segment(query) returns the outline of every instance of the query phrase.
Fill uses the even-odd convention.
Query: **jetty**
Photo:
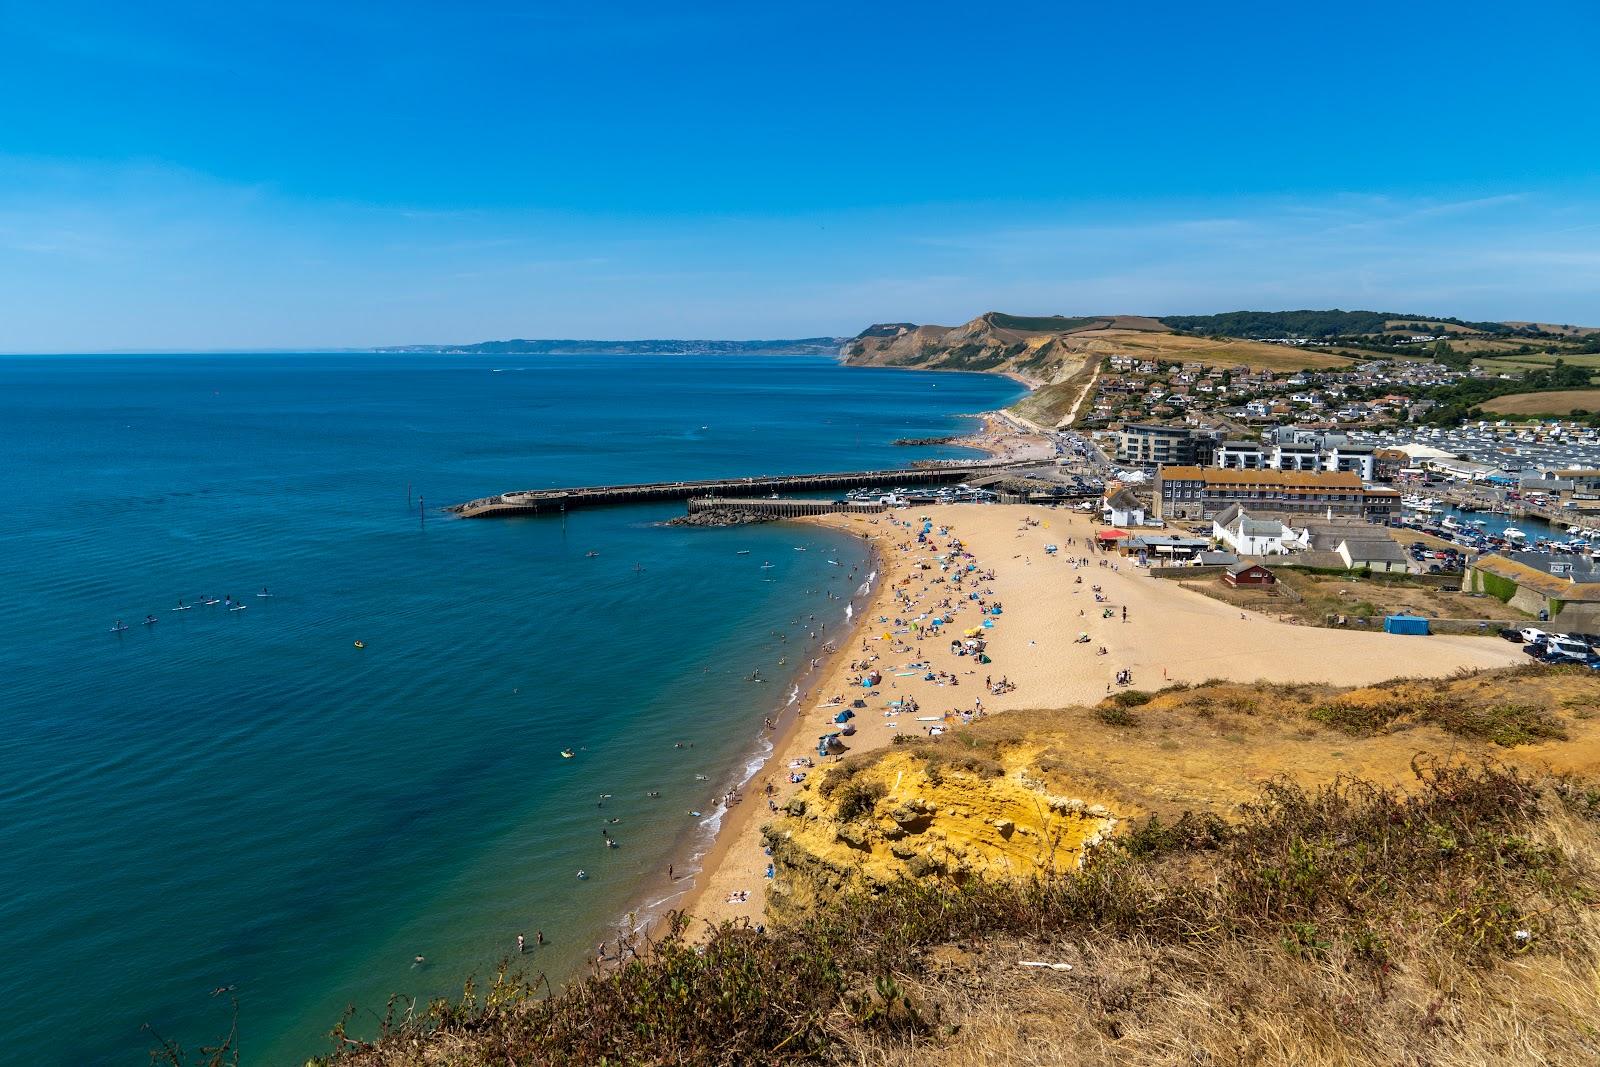
[[[865,488],[954,483],[996,473],[992,462],[966,465],[935,465],[878,470],[612,485],[515,491],[469,501],[446,509],[465,518],[496,517],[551,514],[591,507],[706,498],[744,498]]]

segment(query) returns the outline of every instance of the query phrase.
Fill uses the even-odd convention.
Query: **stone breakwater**
[[[778,516],[741,508],[713,508],[693,512],[670,520],[663,525],[716,528],[731,527],[780,521]]]

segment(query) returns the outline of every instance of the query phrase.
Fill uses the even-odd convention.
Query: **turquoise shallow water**
[[[245,1064],[296,1062],[327,1047],[322,1035],[352,1002],[360,1031],[389,995],[449,995],[541,928],[552,943],[526,965],[564,975],[638,903],[663,896],[665,864],[688,862],[703,812],[749,760],[762,718],[776,707],[807,616],[836,620],[862,550],[850,540],[794,526],[709,531],[660,528],[682,505],[591,511],[560,519],[465,522],[407,505],[407,483],[433,506],[514,487],[895,465],[950,450],[892,448],[891,439],[957,431],[958,415],[1008,403],[1017,387],[994,377],[845,368],[814,358],[258,356],[0,357],[6,522],[0,524],[0,582],[12,623],[0,659],[0,995],[14,1008],[7,1055],[32,1064],[144,1063],[144,1024],[193,1046],[227,1031],[231,1008],[212,988],[235,987]],[[168,610],[207,593],[241,598],[248,610]],[[772,683],[743,681],[757,666]]]

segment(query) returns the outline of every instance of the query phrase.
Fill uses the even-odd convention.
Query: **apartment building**
[[[1400,511],[1400,493],[1391,489],[1368,489],[1353,471],[1231,470],[1184,465],[1163,467],[1156,474],[1154,504],[1156,517],[1165,521],[1187,519],[1212,520],[1234,505],[1262,512],[1353,517],[1387,525]]]
[[[1217,438],[1212,431],[1163,424],[1129,424],[1119,432],[1117,463],[1150,467],[1170,464],[1187,465],[1207,465],[1214,461]]]

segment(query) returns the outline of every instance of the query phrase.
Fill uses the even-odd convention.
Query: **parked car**
[[[1552,635],[1547,642],[1547,657],[1556,660],[1571,662],[1585,662],[1590,658],[1591,654],[1589,647],[1581,642],[1564,638],[1560,635]]]
[[[1531,642],[1540,641],[1547,636],[1545,632],[1537,628],[1525,627],[1520,630],[1521,635],[1524,642]]]
[[[1523,644],[1524,639],[1520,630],[1508,628],[1503,628],[1498,631],[1498,635],[1505,640]]]

